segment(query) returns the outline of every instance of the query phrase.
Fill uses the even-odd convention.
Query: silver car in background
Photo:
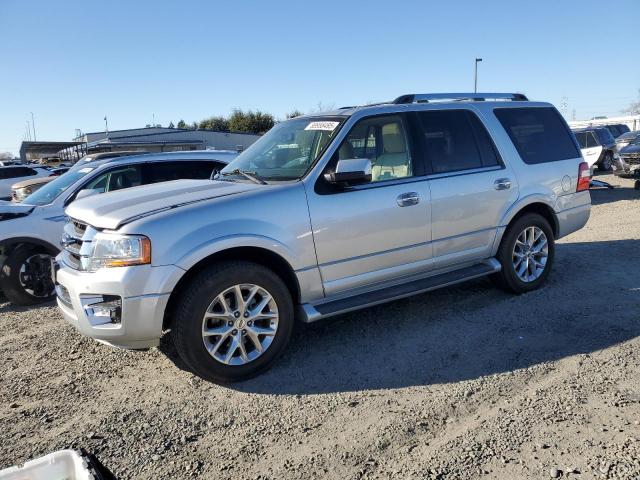
[[[551,104],[529,101],[520,93],[407,94],[391,102],[299,117],[278,124],[220,172],[215,182],[187,180],[79,200],[68,207],[62,254],[58,256],[55,275],[59,307],[66,319],[84,334],[114,346],[139,349],[157,345],[162,334],[169,329],[178,353],[187,366],[205,379],[224,382],[246,379],[268,368],[288,343],[295,321],[309,322],[487,275],[508,292],[524,293],[542,286],[550,272],[555,254],[554,241],[585,226],[590,214],[590,171],[566,122]]]
[[[213,172],[219,170],[238,155],[235,151],[204,151],[172,152],[112,158],[100,159],[92,155],[82,159],[68,171],[30,194],[19,203],[0,203],[0,290],[14,304],[33,304],[51,300],[55,294],[50,272],[50,260],[60,252],[60,241],[66,219],[63,209],[78,198],[120,190],[142,185],[180,179],[208,179]]]

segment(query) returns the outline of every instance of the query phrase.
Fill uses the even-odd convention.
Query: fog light
[[[103,301],[86,305],[85,308],[86,315],[98,320],[103,319],[112,323],[119,324],[121,321],[121,316],[122,304],[121,297],[110,295],[103,295]]]

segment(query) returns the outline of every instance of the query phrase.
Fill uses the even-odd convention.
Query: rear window
[[[36,170],[26,167],[3,167],[0,171],[0,179],[16,178],[35,175],[37,174]]]
[[[496,116],[510,137],[523,161],[528,164],[536,164],[578,158],[581,154],[571,132],[555,108],[551,107],[499,108],[493,110]]]

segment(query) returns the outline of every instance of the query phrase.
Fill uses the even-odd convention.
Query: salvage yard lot
[[[0,468],[63,448],[87,448],[121,479],[193,478],[501,478],[508,479],[575,478],[640,478],[640,193],[632,189],[633,181],[601,176],[622,188],[592,192],[593,212],[586,228],[559,241],[555,265],[546,287],[522,296],[511,296],[495,288],[485,279],[346,315],[298,330],[281,360],[265,375],[244,383],[226,387],[209,384],[176,367],[170,343],[148,352],[129,352],[108,348],[78,334],[63,321],[53,305],[23,309],[0,303]]]

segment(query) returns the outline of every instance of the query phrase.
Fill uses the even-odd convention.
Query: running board
[[[395,285],[349,297],[337,299],[314,305],[304,304],[300,306],[300,317],[303,322],[310,323],[328,317],[396,300],[481,277],[500,271],[501,267],[498,261],[492,258],[483,263],[461,269],[423,278],[406,283]]]

